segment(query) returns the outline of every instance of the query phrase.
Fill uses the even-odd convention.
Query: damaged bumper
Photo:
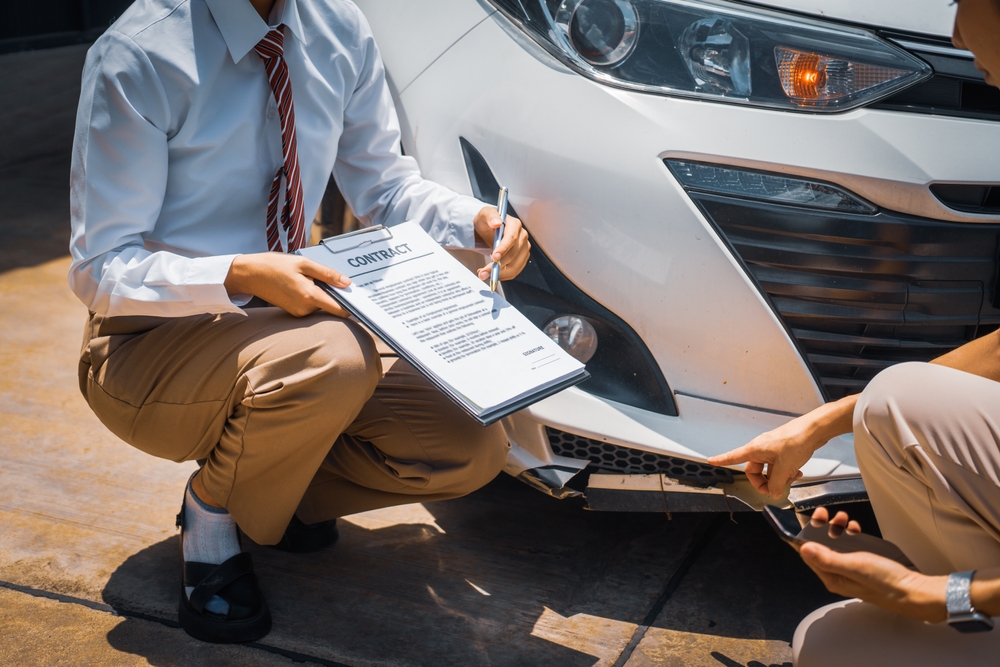
[[[622,512],[728,512],[761,511],[766,504],[803,513],[822,506],[868,501],[868,494],[860,476],[793,485],[785,496],[777,500],[760,495],[742,474],[736,473],[731,481],[709,486],[700,486],[671,478],[663,474],[619,474],[598,472],[591,474],[584,490],[579,491],[569,487],[568,482],[584,469],[575,465],[549,465],[522,471],[517,478],[538,490],[557,498],[584,497],[590,510]]]
[[[761,511],[766,504],[802,512],[824,506],[867,501],[868,497],[861,477],[838,479],[793,486],[783,498],[777,500],[760,495],[743,475],[736,475],[732,483],[725,483],[710,487],[699,487],[686,484],[662,475],[637,475],[593,474],[584,493],[590,509],[598,511],[685,512],[718,512]]]

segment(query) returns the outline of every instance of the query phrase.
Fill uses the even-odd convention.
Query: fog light
[[[623,61],[632,51],[638,35],[638,23],[635,7],[626,0],[563,0],[556,13],[555,22],[562,27],[573,49],[590,64],[601,66],[611,66]]]
[[[681,55],[699,90],[724,94],[733,94],[745,97],[751,95],[750,53],[749,40],[728,21],[720,18],[700,19],[689,25],[682,34],[678,44]]]
[[[592,324],[585,319],[574,315],[561,315],[548,322],[542,330],[547,335],[569,354],[582,363],[588,362],[597,351],[598,339],[596,331]]]

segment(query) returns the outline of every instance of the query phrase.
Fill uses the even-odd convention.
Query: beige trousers
[[[278,542],[294,513],[306,524],[391,505],[460,497],[488,483],[504,466],[509,445],[500,424],[482,428],[403,360],[380,354],[371,336],[356,323],[320,313],[297,319],[275,307],[247,308],[247,315],[229,314],[171,318],[91,316],[85,333],[80,365],[80,388],[97,417],[117,436],[151,455],[176,461],[204,459],[204,483],[212,498],[226,507],[249,538],[264,545]]]
[[[854,415],[854,436],[857,459],[884,537],[897,544],[923,573],[935,575],[1000,566],[1000,383],[956,370],[930,364],[907,363],[891,367],[878,375],[860,396]],[[825,607],[805,618],[794,635],[793,648],[797,667],[869,666],[906,665],[911,666],[1000,665],[1000,622],[993,632],[964,636],[944,624],[930,625],[893,614],[854,599]]]

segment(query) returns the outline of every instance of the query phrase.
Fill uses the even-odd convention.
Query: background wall
[[[6,53],[88,42],[97,38],[131,4],[132,0],[4,0],[0,5],[0,53]]]

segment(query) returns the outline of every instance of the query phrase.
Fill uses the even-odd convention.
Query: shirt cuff
[[[252,295],[229,295],[224,284],[230,270],[232,263],[239,254],[225,255],[195,258],[189,259],[185,281],[186,285],[199,287],[191,291],[196,305],[204,307],[210,312],[234,312],[243,313],[241,307],[252,299]]]
[[[451,207],[449,224],[451,232],[449,242],[441,245],[450,245],[467,248],[475,248],[476,240],[474,225],[474,219],[480,210],[489,205],[479,200],[468,196],[459,196],[458,201]]]

